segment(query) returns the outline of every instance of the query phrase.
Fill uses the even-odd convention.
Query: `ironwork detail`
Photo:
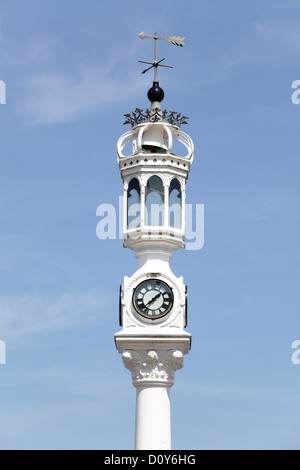
[[[166,108],[163,112],[159,107],[150,110],[147,108],[144,112],[143,109],[137,108],[130,113],[124,114],[126,119],[123,125],[129,124],[133,127],[144,122],[157,122],[162,121],[167,122],[172,125],[179,127],[184,124],[187,124],[188,117],[174,111],[167,112]]]

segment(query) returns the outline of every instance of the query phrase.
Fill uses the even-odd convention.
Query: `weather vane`
[[[159,66],[170,68],[172,68],[172,66],[166,65],[161,63],[166,59],[164,58],[158,61],[157,58],[157,40],[159,39],[164,40],[170,43],[171,44],[182,47],[185,46],[184,40],[184,36],[183,38],[175,36],[170,36],[166,37],[158,36],[156,32],[154,35],[148,35],[143,32],[142,32],[136,35],[142,39],[146,38],[150,38],[154,39],[155,46],[154,53],[154,61],[152,62],[144,61],[140,60],[137,62],[148,64],[151,66],[144,70],[140,73],[145,73],[152,68],[154,68],[154,82],[158,82],[157,75],[157,70]]]

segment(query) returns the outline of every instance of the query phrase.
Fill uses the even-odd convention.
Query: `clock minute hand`
[[[147,308],[150,304],[151,304],[158,298],[159,298],[161,294],[159,293],[151,299],[146,305]]]

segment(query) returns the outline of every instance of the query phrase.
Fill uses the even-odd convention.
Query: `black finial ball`
[[[164,92],[162,88],[160,87],[158,82],[153,82],[153,86],[148,90],[148,94],[147,94],[149,101],[153,103],[154,101],[161,102],[164,98]]]

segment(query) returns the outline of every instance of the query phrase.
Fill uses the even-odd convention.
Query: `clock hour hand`
[[[156,299],[160,297],[161,293],[159,293],[151,299],[146,305],[146,307],[147,307],[153,303]]]

